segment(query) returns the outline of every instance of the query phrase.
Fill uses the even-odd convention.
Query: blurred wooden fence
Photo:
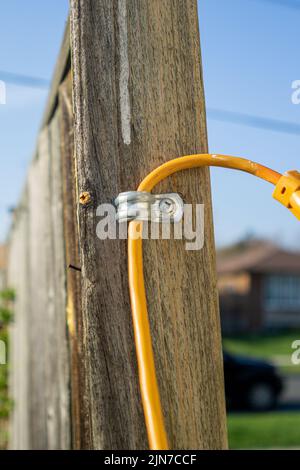
[[[41,449],[70,448],[71,443],[70,424],[70,366],[68,340],[66,321],[66,269],[64,237],[62,159],[62,143],[61,136],[62,106],[59,100],[61,83],[66,79],[69,68],[69,29],[68,27],[54,79],[35,154],[30,167],[20,203],[14,213],[13,222],[9,242],[8,284],[16,289],[15,317],[11,338],[11,387],[14,404],[11,431],[11,447],[17,449]]]
[[[15,405],[12,418],[11,447],[15,449],[110,449],[147,448],[147,441],[139,390],[130,309],[126,268],[126,240],[98,240],[96,236],[96,208],[102,202],[108,202],[120,192],[136,188],[142,177],[159,164],[177,155],[207,151],[206,126],[196,0],[71,0],[71,34],[68,26],[56,70],[34,158],[30,166],[21,201],[15,212],[9,243],[10,249],[8,275],[9,284],[16,289],[15,322],[12,328],[11,388]],[[226,448],[226,428],[222,360],[208,169],[202,169],[173,177],[157,189],[162,192],[182,192],[188,202],[205,204],[205,247],[199,252],[186,253],[184,241],[150,241],[145,243],[146,283],[158,376],[168,433],[173,448]],[[79,197],[87,191],[89,198]]]

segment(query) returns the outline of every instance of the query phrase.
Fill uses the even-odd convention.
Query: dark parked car
[[[224,363],[225,384],[227,408],[243,408],[250,409],[254,411],[263,411],[275,408],[280,394],[283,388],[283,384],[282,380],[278,374],[277,370],[273,365],[261,360],[230,354],[223,351]]]

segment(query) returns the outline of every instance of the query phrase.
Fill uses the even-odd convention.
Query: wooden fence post
[[[70,71],[59,88],[59,102],[61,123],[60,127],[61,133],[61,161],[63,188],[64,226],[66,277],[67,311],[67,322],[70,354],[72,427],[72,447],[76,449],[89,448],[91,440],[89,433],[89,415],[88,408],[85,363],[82,350],[83,338],[83,332],[81,302],[81,285],[80,256],[76,205],[77,197],[75,180],[73,116],[72,97],[72,81]]]
[[[78,194],[89,193],[78,205],[79,239],[81,251],[82,287],[83,355],[87,372],[90,447],[101,449],[124,449],[147,448],[147,441],[139,391],[128,292],[126,240],[99,240],[96,236],[96,209],[99,204],[109,202],[121,192],[135,189],[142,178],[159,164],[177,156],[207,151],[206,125],[196,0],[71,0],[71,37],[75,131],[75,147]],[[185,251],[185,241],[153,240],[144,242],[146,286],[158,377],[167,429],[172,448],[219,449],[227,446],[221,342],[215,268],[215,252],[212,221],[209,172],[206,168],[175,175],[157,188],[157,192],[181,192],[186,203],[203,203],[205,207],[205,244],[201,251]]]

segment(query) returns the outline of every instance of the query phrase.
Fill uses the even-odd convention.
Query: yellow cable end
[[[289,171],[282,175],[277,184],[273,193],[273,197],[290,210],[294,216],[300,220],[300,173],[295,170],[293,171]]]

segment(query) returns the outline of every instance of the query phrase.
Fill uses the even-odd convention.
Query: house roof
[[[224,274],[232,274],[241,272],[264,273],[283,273],[300,274],[300,252],[287,251],[268,241],[252,240],[239,243],[226,249],[220,250],[217,254],[217,271],[219,275]]]
[[[4,245],[0,245],[0,270],[4,270],[6,268],[7,260],[7,247]]]

